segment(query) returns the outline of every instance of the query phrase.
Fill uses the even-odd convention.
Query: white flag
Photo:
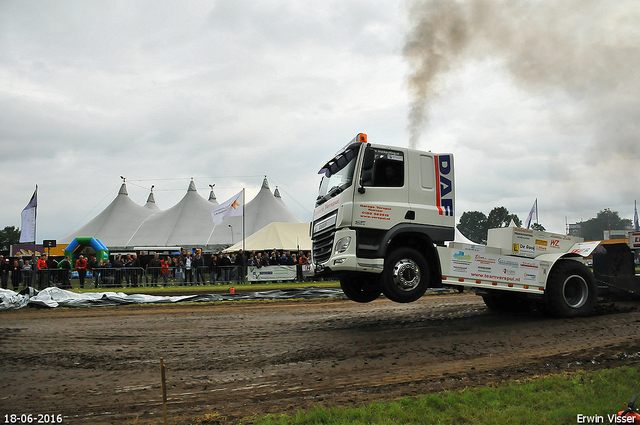
[[[211,212],[214,224],[217,225],[221,224],[225,217],[234,216],[243,216],[243,190],[222,204],[217,208]]]
[[[528,228],[529,230],[534,214],[536,218],[536,222],[538,220],[537,205],[537,197],[527,218],[525,222],[525,226],[527,230]]]
[[[35,242],[37,200],[37,184],[34,192],[28,205],[24,208],[21,214],[21,233],[19,242],[22,243]]]

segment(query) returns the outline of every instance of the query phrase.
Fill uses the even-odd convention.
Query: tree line
[[[489,229],[509,226],[512,220],[518,227],[522,226],[522,222],[516,214],[510,214],[506,208],[501,206],[493,208],[488,216],[479,211],[464,212],[461,217],[457,228],[465,237],[475,243],[482,244],[486,244]],[[613,211],[607,208],[599,212],[596,217],[582,222],[579,233],[573,235],[584,238],[586,240],[602,240],[604,230],[623,230],[632,225],[632,220],[621,218],[617,211]],[[545,231],[544,226],[538,223],[531,223],[531,229],[536,230]]]

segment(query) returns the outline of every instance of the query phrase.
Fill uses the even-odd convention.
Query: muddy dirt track
[[[224,422],[268,412],[294,412],[321,403],[325,405],[349,405],[557,372],[640,364],[640,302],[601,303],[595,316],[575,319],[556,319],[527,315],[507,315],[487,311],[480,297],[467,293],[424,297],[415,303],[399,305],[382,298],[370,304],[359,304],[346,300],[327,300],[138,306],[48,310],[32,309],[0,312],[0,410],[2,421],[6,414],[63,414],[65,424],[100,423],[161,423],[162,412],[159,359],[165,358],[169,421],[217,411]]]

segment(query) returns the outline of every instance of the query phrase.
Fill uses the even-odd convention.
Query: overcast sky
[[[454,1],[280,1],[230,0],[208,1],[0,1],[0,226],[20,226],[20,214],[38,184],[39,192],[37,239],[59,239],[96,216],[114,199],[125,176],[131,200],[143,205],[152,184],[158,206],[167,210],[183,197],[192,177],[201,195],[207,199],[211,183],[221,203],[246,186],[248,201],[256,194],[266,174],[272,190],[278,185],[285,203],[304,221],[310,220],[319,180],[317,171],[331,155],[359,132],[368,133],[369,141],[455,154],[457,219],[465,211],[479,210],[487,214],[494,206],[504,206],[524,220],[537,197],[541,223],[550,231],[565,233],[565,220],[571,223],[594,217],[602,208],[616,209],[622,217],[632,218],[634,201],[640,194],[640,1],[541,0],[524,2],[482,0]]]

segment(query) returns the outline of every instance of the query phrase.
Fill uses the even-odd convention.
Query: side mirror
[[[374,150],[368,145],[365,149],[365,151],[363,161],[363,165],[362,167],[363,171],[367,171],[372,169],[374,164]]]

